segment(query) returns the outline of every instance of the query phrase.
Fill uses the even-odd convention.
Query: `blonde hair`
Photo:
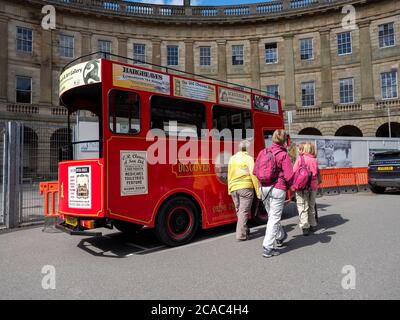
[[[298,144],[298,151],[299,153],[303,153],[304,151],[304,147],[306,143],[304,142],[302,142]]]
[[[304,144],[304,147],[303,152],[311,155],[316,156],[316,151],[315,144],[310,142],[308,142]]]
[[[272,138],[272,142],[276,143],[280,145],[282,145],[287,142],[287,135],[284,129],[278,129],[274,131]]]

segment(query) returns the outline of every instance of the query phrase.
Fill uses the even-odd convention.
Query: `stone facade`
[[[164,6],[137,4],[128,5],[121,1],[105,1],[99,6],[90,1],[22,1],[0,0],[0,119],[18,119],[42,122],[65,123],[65,114],[58,104],[58,78],[61,68],[73,58],[62,58],[59,53],[60,35],[74,36],[74,58],[97,51],[99,40],[110,41],[112,53],[133,58],[133,45],[137,43],[146,45],[146,62],[167,66],[167,45],[176,45],[179,49],[177,69],[264,90],[269,85],[278,85],[284,109],[293,111],[292,133],[307,132],[307,128],[317,129],[324,135],[334,135],[342,126],[355,126],[366,136],[376,136],[379,127],[388,123],[387,108],[390,107],[391,121],[400,123],[400,93],[392,99],[384,100],[382,96],[381,72],[397,71],[398,75],[400,56],[400,0],[297,0],[293,1],[277,0],[273,5],[268,3],[245,6],[214,7]],[[16,101],[16,76],[32,77],[32,97],[30,106]],[[56,7],[56,29],[47,31],[41,28],[41,8],[45,2]],[[17,50],[17,27],[24,27],[32,30],[32,52],[26,53]],[[393,23],[395,44],[386,48],[379,48],[379,25]],[[315,102],[313,106],[302,107],[302,86],[303,82],[315,82]],[[352,78],[354,101],[350,103],[340,103],[340,80]],[[342,13],[343,6],[354,5],[356,16],[355,27],[350,30],[344,29],[342,23],[346,15]],[[347,31],[351,34],[351,52],[343,55],[338,53],[338,34]],[[312,39],[312,58],[307,60],[301,59],[301,43],[302,39]],[[232,47],[243,46],[243,65],[232,65]],[[277,43],[277,61],[266,63],[266,45]],[[200,47],[210,47],[210,66],[200,65]],[[400,134],[394,129],[393,135]]]

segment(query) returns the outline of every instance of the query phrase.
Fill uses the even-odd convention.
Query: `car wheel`
[[[383,194],[385,192],[386,188],[384,187],[375,186],[369,185],[370,188],[373,193],[378,194]]]

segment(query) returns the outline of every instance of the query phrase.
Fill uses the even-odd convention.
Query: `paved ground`
[[[374,195],[368,192],[351,195],[330,196],[319,198],[320,230],[314,235],[304,238],[296,226],[297,218],[290,215],[282,222],[289,234],[288,247],[281,249],[281,256],[268,259],[262,257],[261,244],[266,227],[255,228],[251,241],[237,243],[234,239],[234,227],[230,226],[211,231],[202,232],[193,243],[179,248],[165,248],[156,241],[152,232],[147,230],[134,237],[126,237],[114,231],[107,231],[105,237],[95,238],[73,237],[63,233],[52,233],[42,232],[41,227],[0,234],[0,299],[117,299],[121,298],[128,299],[400,299],[400,194]],[[42,269],[43,265],[53,265],[56,271],[56,290],[46,290],[42,288]],[[356,274],[355,289],[343,290],[342,285],[342,268],[348,265],[354,266]]]

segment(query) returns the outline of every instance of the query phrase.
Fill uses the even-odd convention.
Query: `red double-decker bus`
[[[237,220],[232,200],[227,191],[227,163],[239,141],[244,138],[252,140],[255,155],[262,149],[274,130],[284,126],[281,102],[277,98],[264,96],[256,90],[159,66],[151,65],[151,69],[142,67],[139,63],[121,63],[107,54],[107,59],[102,58],[67,65],[60,77],[60,102],[68,111],[68,124],[74,137],[68,146],[68,159],[59,162],[58,199],[58,213],[63,222],[58,227],[72,234],[79,234],[98,227],[116,228],[124,232],[134,232],[143,227],[154,228],[159,241],[171,246],[183,244],[190,241],[199,227],[205,229],[233,223]],[[258,223],[266,223],[267,215],[260,212],[253,219]],[[221,131],[229,134],[221,139]],[[80,61],[91,58],[81,56]]]

